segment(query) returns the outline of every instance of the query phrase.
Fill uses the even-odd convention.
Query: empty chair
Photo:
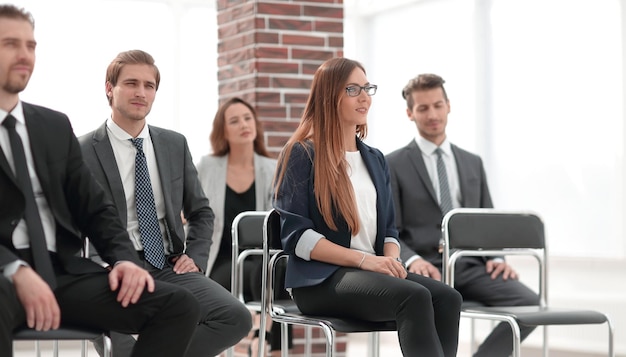
[[[444,241],[443,254],[443,280],[448,284],[454,287],[454,269],[457,259],[464,256],[489,256],[524,255],[533,257],[537,260],[539,267],[538,292],[540,299],[539,305],[533,306],[495,307],[477,306],[463,307],[460,316],[508,322],[513,332],[513,357],[520,357],[520,325],[533,326],[599,324],[608,324],[608,356],[614,357],[613,329],[608,316],[601,312],[590,310],[566,309],[549,306],[547,299],[547,256],[543,221],[537,214],[529,212],[507,211],[491,209],[460,208],[449,211],[443,219],[442,228]],[[546,330],[544,328],[544,357],[548,351]]]
[[[250,257],[255,256],[262,257],[263,253],[263,227],[266,215],[269,213],[265,211],[245,211],[238,214],[233,221],[231,230],[232,238],[231,279],[231,290],[232,294],[245,304],[251,310],[260,313],[262,310],[261,300],[250,300],[246,301],[243,290],[244,270],[244,262]],[[264,355],[261,353],[265,348],[265,334],[266,322],[263,318],[259,326],[259,356]],[[233,356],[233,346],[227,350],[227,356]]]

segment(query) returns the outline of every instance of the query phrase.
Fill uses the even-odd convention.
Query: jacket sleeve
[[[312,148],[306,148],[301,144],[295,143],[287,162],[279,162],[277,172],[280,172],[282,165],[285,165],[285,173],[281,183],[277,190],[277,195],[274,202],[274,206],[280,214],[281,218],[281,238],[283,249],[290,254],[294,254],[298,242],[304,232],[309,229],[315,229],[314,223],[310,216],[310,212],[309,207],[314,203],[313,188],[313,158]]]
[[[191,155],[185,139],[184,144],[184,171],[183,210],[187,223],[186,246],[185,253],[191,258],[200,269],[205,270],[208,263],[209,250],[212,243],[212,239],[214,223],[214,213],[210,206],[208,198],[205,195],[200,183],[197,170],[192,161]]]

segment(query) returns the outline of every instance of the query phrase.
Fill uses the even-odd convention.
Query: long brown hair
[[[334,58],[326,61],[315,72],[309,96],[299,126],[290,138],[281,152],[278,160],[280,169],[277,173],[275,183],[275,191],[277,195],[286,171],[286,166],[295,143],[300,143],[308,149],[307,141],[311,141],[314,149],[314,193],[317,205],[328,227],[337,231],[337,225],[333,218],[337,213],[345,220],[352,234],[358,233],[360,226],[354,191],[347,173],[347,162],[345,158],[345,146],[343,132],[343,122],[339,116],[339,107],[346,94],[345,86],[351,73],[357,68],[366,71],[359,62],[344,58]],[[366,138],[367,130],[367,125],[358,125],[355,134],[360,139]]]
[[[247,107],[251,112],[255,123],[256,131],[256,136],[254,142],[254,152],[262,156],[270,157],[265,145],[263,128],[261,123],[258,119],[255,109],[246,101],[238,97],[233,97],[226,101],[219,107],[214,119],[212,131],[210,135],[210,141],[214,157],[215,156],[225,156],[230,150],[229,144],[225,136],[226,111],[231,105],[239,103]]]

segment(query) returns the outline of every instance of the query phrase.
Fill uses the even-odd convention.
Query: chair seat
[[[519,324],[530,326],[553,325],[588,324],[602,324],[608,321],[605,314],[596,311],[534,306],[495,307],[478,307],[463,308],[463,312],[485,314],[503,314],[515,318]]]
[[[13,340],[90,340],[98,337],[104,334],[105,332],[101,330],[75,327],[66,327],[64,326],[58,329],[46,331],[39,331],[26,327],[16,329],[13,333]]]
[[[469,309],[479,307],[484,307],[485,305],[479,302],[475,301],[468,300],[464,300],[462,303],[462,309]]]
[[[284,321],[293,318],[295,324],[298,321],[304,321],[317,322],[316,325],[324,324],[339,332],[348,333],[353,333],[379,331],[397,331],[396,323],[393,321],[375,322],[346,318],[340,318],[321,316],[313,316],[290,312],[281,313],[277,320]]]

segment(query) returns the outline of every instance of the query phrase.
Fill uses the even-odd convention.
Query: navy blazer
[[[166,212],[165,220],[167,237],[174,254],[186,253],[202,271],[206,270],[213,229],[214,214],[201,187],[196,169],[190,154],[185,137],[181,134],[167,129],[149,126],[149,130],[154,149],[160,177]],[[97,129],[80,137],[79,141],[83,152],[85,162],[98,182],[104,187],[108,197],[114,202],[119,212],[123,225],[127,224],[127,208],[123,186],[111,144],[107,133],[106,122]],[[187,226],[185,231],[180,215],[182,210],[187,220]]]
[[[335,221],[339,230],[333,231],[327,226],[317,206],[314,194],[313,146],[308,144],[306,149],[302,144],[296,143],[287,163],[283,162],[279,165],[287,165],[284,177],[278,192],[274,205],[281,217],[281,237],[283,249],[291,255],[287,266],[285,287],[292,288],[316,285],[322,282],[336,271],[339,266],[318,261],[301,259],[295,255],[295,248],[301,236],[306,230],[311,229],[321,234],[331,242],[349,248],[352,236],[344,219],[337,216]],[[383,255],[384,241],[386,237],[392,237],[398,239],[398,232],[395,226],[394,208],[392,198],[389,171],[384,156],[380,151],[365,144],[357,138],[357,147],[367,168],[377,193],[376,205],[377,213],[377,232],[374,249],[377,255]]]
[[[440,264],[442,254],[438,252],[441,235],[441,224],[443,216],[435,191],[424,162],[421,150],[413,139],[409,144],[387,155],[396,210],[396,224],[399,230],[400,242],[402,249],[401,258],[406,261],[417,253],[422,257],[434,264]],[[482,161],[480,157],[464,150],[452,144],[451,148],[456,162],[462,199],[461,206],[472,208],[492,208],[493,206]]]
[[[39,179],[45,196],[55,220],[57,252],[66,270],[71,273],[102,272],[103,268],[90,260],[81,258],[77,254],[83,246],[81,231],[91,237],[93,245],[105,261],[112,265],[119,260],[128,260],[140,264],[139,259],[118,216],[117,210],[93,177],[84,163],[79,145],[66,115],[46,108],[23,102],[23,110],[36,172]],[[0,267],[18,259],[12,240],[12,234],[25,209],[24,197],[15,181],[14,175],[3,153],[0,157]]]

